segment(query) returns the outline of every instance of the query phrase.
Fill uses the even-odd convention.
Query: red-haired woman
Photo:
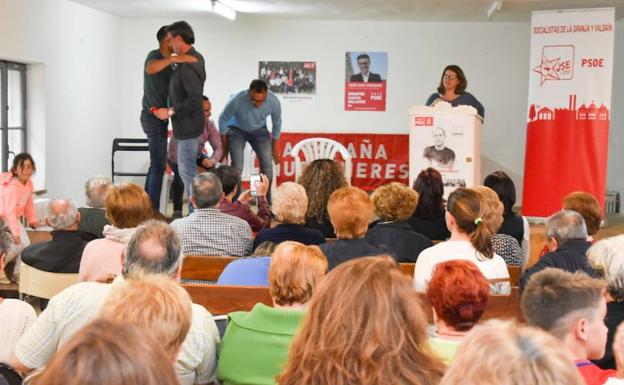
[[[435,328],[435,335],[429,341],[431,347],[447,366],[452,362],[460,342],[480,318],[487,305],[489,294],[489,287],[488,282],[479,269],[474,263],[464,260],[452,260],[437,265],[427,290],[427,296],[433,308]]]

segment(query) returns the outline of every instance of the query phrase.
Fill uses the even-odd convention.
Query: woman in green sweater
[[[327,261],[320,249],[316,246],[306,246],[298,242],[288,241],[279,244],[272,255],[269,270],[269,288],[274,306],[270,307],[258,302],[250,312],[234,312],[229,314],[229,322],[222,342],[219,347],[218,376],[223,385],[242,384],[275,385],[275,378],[281,371],[287,359],[290,343],[304,317],[306,304],[310,299],[315,288],[327,272]]]

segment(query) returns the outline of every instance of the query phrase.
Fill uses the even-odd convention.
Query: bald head
[[[124,265],[122,272],[125,277],[155,274],[163,274],[172,278],[176,277],[181,261],[181,248],[179,238],[175,231],[168,224],[164,222],[153,220],[148,220],[137,227],[126,248]]]
[[[77,210],[76,206],[72,200],[68,198],[56,198],[49,201],[46,207],[46,223],[55,230],[77,230],[80,218],[80,214]]]

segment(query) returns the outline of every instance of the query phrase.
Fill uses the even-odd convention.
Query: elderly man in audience
[[[77,210],[80,212],[81,219],[79,226],[79,230],[95,234],[99,238],[104,238],[103,231],[104,226],[109,225],[109,221],[105,215],[106,196],[109,190],[113,186],[110,179],[101,175],[97,175],[89,179],[85,185],[85,191],[87,207],[82,207]]]
[[[607,336],[607,328],[604,322],[607,312],[605,297],[606,282],[592,278],[580,272],[572,273],[553,268],[548,268],[532,276],[527,283],[521,299],[521,305],[524,316],[530,325],[539,327],[559,339],[562,344],[576,364],[587,385],[602,385],[611,377],[618,377],[624,379],[623,357],[624,349],[622,342],[624,335],[615,338],[614,349],[619,352],[619,370],[603,370],[588,360],[600,359],[604,355]],[[616,383],[624,383],[623,379]]]
[[[297,242],[287,241],[278,245],[271,259],[269,271],[269,290],[275,306],[270,307],[258,302],[250,312],[234,312],[229,314],[229,323],[219,350],[218,377],[224,384],[248,384],[267,385],[275,383],[274,379],[280,372],[287,359],[290,343],[303,320],[307,303],[311,298],[315,289],[327,272],[327,260],[317,246],[306,246]]]
[[[22,261],[26,264],[40,270],[58,273],[78,273],[83,251],[88,242],[97,237],[93,234],[78,230],[81,217],[72,199],[51,199],[46,206],[46,223],[53,228],[52,235],[52,240],[38,243],[29,246],[22,252]]]
[[[243,191],[239,197],[235,200],[241,180],[241,174],[239,170],[231,166],[226,165],[223,165],[212,171],[221,181],[224,195],[218,207],[221,212],[238,217],[246,221],[250,225],[253,232],[257,232],[264,228],[270,228],[271,221],[268,203],[266,196],[269,188],[269,180],[265,175],[261,175],[261,181],[252,187],[256,193],[252,196],[251,190]],[[256,196],[258,210],[257,214],[253,212],[248,203]]]
[[[181,251],[179,238],[170,226],[163,222],[150,220],[138,227],[134,233],[127,247],[123,269],[123,277],[116,278],[112,285],[94,282],[79,283],[68,288],[52,298],[48,306],[30,330],[19,340],[14,361],[14,366],[25,372],[46,365],[56,350],[70,339],[72,335],[96,316],[111,292],[111,288],[129,278],[161,273],[172,279],[179,278],[181,266]],[[182,346],[176,362],[176,370],[182,385],[205,384],[212,382],[214,377],[216,364],[216,347],[219,341],[219,334],[211,315],[200,305],[192,304],[192,323],[188,334]]]
[[[595,273],[588,260],[586,254],[590,244],[587,240],[587,231],[583,217],[578,213],[574,211],[564,209],[554,214],[547,219],[546,224],[546,232],[548,240],[548,246],[550,251],[541,258],[538,262],[525,272],[521,278],[520,283],[521,289],[525,286],[530,276],[548,267],[556,268],[571,272],[582,271],[594,278]]]
[[[218,208],[219,203],[223,197],[223,189],[219,178],[213,173],[206,172],[196,176],[193,180],[191,187],[192,194],[190,199],[195,211],[187,217],[175,220],[170,224],[180,236],[183,252],[187,255],[243,256],[249,255],[252,250],[252,233],[249,224],[242,219],[220,212]]]

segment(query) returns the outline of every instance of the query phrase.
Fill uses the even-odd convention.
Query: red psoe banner
[[[613,68],[614,8],[534,12],[532,16],[529,100],[522,214],[526,216],[546,217],[560,210],[563,196],[574,191],[585,191],[593,194],[604,208],[610,116],[612,72]]]
[[[396,181],[407,184],[409,172],[408,166],[409,146],[408,135],[400,134],[357,134],[295,133],[283,132],[278,142],[278,147],[280,155],[280,166],[275,168],[278,185],[287,181],[295,181],[294,159],[291,154],[293,146],[301,140],[314,137],[324,137],[338,141],[346,147],[352,156],[352,176],[351,185],[369,191],[389,182]]]

